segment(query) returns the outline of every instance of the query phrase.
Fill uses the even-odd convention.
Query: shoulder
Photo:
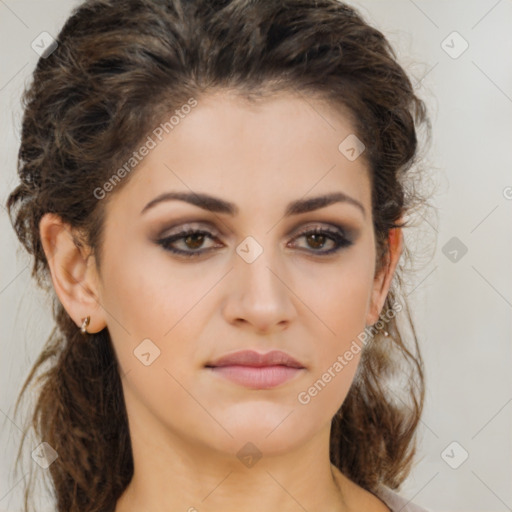
[[[377,512],[431,512],[399,494],[383,483],[379,484],[376,489],[371,491],[355,483],[342,473],[338,468],[333,465],[333,473],[340,487],[344,489],[345,500],[347,505],[348,510],[358,511],[363,510]]]
[[[382,484],[378,489],[373,492],[379,498],[390,508],[391,512],[429,512],[428,510],[418,505],[413,503],[390,488]]]

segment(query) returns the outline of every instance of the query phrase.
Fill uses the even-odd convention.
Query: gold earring
[[[87,326],[89,325],[90,321],[90,316],[88,316],[82,319],[81,332],[83,334],[87,333]]]

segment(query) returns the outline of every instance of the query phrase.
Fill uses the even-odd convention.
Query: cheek
[[[194,410],[187,417],[200,416],[203,411],[199,408],[194,411],[195,403],[185,390],[192,389],[191,379],[194,374],[197,347],[195,343],[200,336],[206,313],[202,308],[201,300],[212,286],[215,280],[206,277],[200,279],[191,277],[187,272],[174,272],[165,277],[165,269],[160,258],[158,266],[147,259],[141,265],[141,257],[133,258],[125,251],[122,265],[106,264],[104,306],[107,313],[108,328],[120,368],[129,416],[136,421],[148,421],[147,413],[168,424],[172,423],[172,410]]]
[[[300,414],[308,415],[329,422],[343,403],[351,387],[355,374],[357,370],[361,352],[355,353],[351,350],[339,353],[331,361],[320,369],[311,379],[307,386],[305,386],[297,393],[297,407]],[[346,358],[347,353],[350,353],[350,359]]]
[[[296,401],[299,412],[329,422],[343,403],[350,389],[359,364],[362,351],[364,347],[365,323],[371,289],[371,281],[362,269],[358,272],[354,266],[351,270],[341,271],[333,278],[326,280],[322,292],[318,294],[317,310],[322,313],[321,319],[329,329],[328,331],[319,321],[316,328],[318,342],[316,346],[310,375],[297,394]]]
[[[307,281],[302,278],[302,293],[307,299],[306,304],[315,314],[319,326],[323,325],[325,333],[323,347],[339,347],[343,342],[357,335],[364,329],[373,289],[373,262],[364,251],[355,250],[337,264],[331,265],[310,270]]]
[[[315,347],[310,383],[312,387],[303,389],[303,399],[298,395],[298,402],[305,406],[311,402],[311,407],[327,408],[334,414],[344,399],[357,369],[366,335],[366,319],[371,297],[373,281],[373,261],[364,250],[353,252],[344,262],[325,270],[317,271],[307,283],[307,287],[314,291],[308,295],[308,308],[316,314],[309,313],[313,323],[310,324],[311,338],[319,340]]]
[[[153,249],[136,251],[131,247],[126,246],[121,250],[117,250],[118,259],[111,257],[104,262],[104,293],[101,299],[106,314],[109,332],[123,373],[131,372],[131,378],[135,380],[140,373],[141,385],[148,386],[147,378],[156,378],[156,370],[169,378],[162,369],[167,368],[172,371],[173,364],[176,360],[191,359],[194,350],[193,341],[197,336],[200,325],[195,311],[202,298],[212,286],[209,279],[199,279],[191,277],[188,272],[181,272],[177,266],[165,265],[165,258]],[[161,382],[154,382],[155,389],[160,389]],[[116,243],[111,243],[110,248],[114,247]],[[146,370],[152,368],[151,374]],[[147,361],[152,363],[146,367]],[[110,255],[115,254],[111,249]]]
[[[210,280],[207,276],[198,276],[192,265],[176,264],[162,251],[145,241],[117,246],[123,249],[117,249],[118,259],[111,257],[109,261],[105,261],[105,269],[103,305],[109,318],[109,327],[135,339],[151,338],[157,340],[167,338],[172,331],[202,299],[218,278],[212,275]],[[114,247],[116,240],[112,237],[110,247]],[[109,254],[115,254],[115,249]]]

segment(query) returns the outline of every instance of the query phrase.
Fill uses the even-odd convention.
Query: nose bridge
[[[239,261],[237,261],[237,278],[240,282],[244,296],[249,294],[259,297],[263,300],[273,300],[278,296],[283,294],[283,284],[276,274],[282,272],[280,262],[280,256],[278,248],[272,244],[270,235],[263,240],[260,236],[261,244],[254,236],[249,236],[239,244],[236,251],[239,257]]]
[[[288,321],[292,318],[294,310],[289,288],[285,285],[286,279],[285,265],[282,264],[282,255],[276,245],[271,243],[272,235],[264,237],[261,244],[254,236],[247,236],[236,248],[237,257],[232,276],[235,282],[229,302],[227,313],[234,321],[242,319],[262,330],[268,329],[275,325]]]

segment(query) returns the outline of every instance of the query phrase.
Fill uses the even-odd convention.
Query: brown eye
[[[199,230],[189,229],[157,240],[157,243],[167,251],[186,257],[193,257],[200,256],[212,250],[216,247],[215,245],[202,250],[201,249],[204,245],[207,239],[214,240],[217,238],[207,230]],[[175,247],[181,243],[181,248]]]
[[[196,233],[185,236],[183,239],[188,248],[193,249],[199,249],[204,242],[204,238],[205,238],[204,234],[200,233]]]
[[[325,255],[334,253],[345,247],[348,247],[354,243],[346,236],[343,230],[334,230],[326,228],[320,228],[315,228],[305,230],[297,235],[294,240],[302,238],[306,239],[307,246],[313,250],[309,251],[320,255]],[[329,241],[331,244],[331,248],[327,250],[321,250]]]
[[[323,234],[311,233],[313,234],[306,235],[306,240],[307,238],[308,243],[312,248],[319,249],[323,247],[328,239],[330,238],[327,237]]]

